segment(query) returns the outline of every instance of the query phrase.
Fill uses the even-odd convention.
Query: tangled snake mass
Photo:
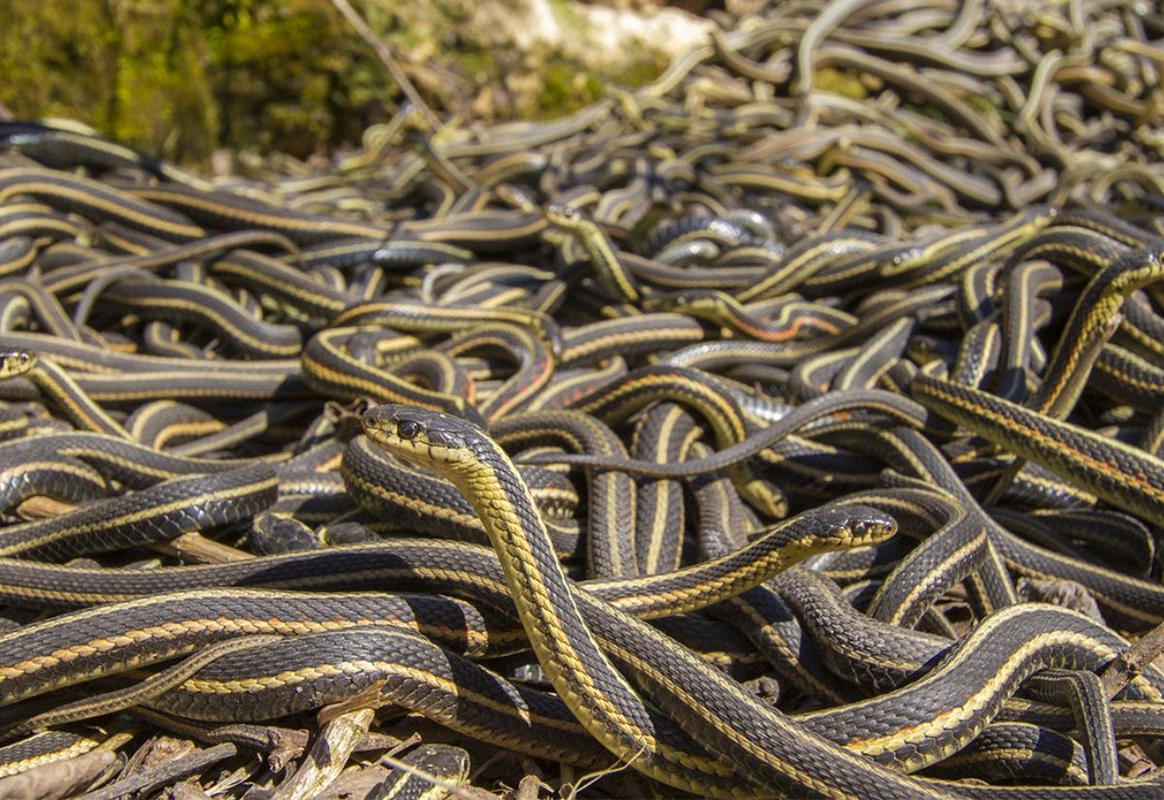
[[[0,798],[481,798],[1164,798],[1164,559],[1164,14],[1151,2],[1072,0],[779,0],[712,15],[714,33],[650,82],[551,121],[432,125],[409,104],[322,170],[287,160],[214,180],[62,123],[0,122]]]

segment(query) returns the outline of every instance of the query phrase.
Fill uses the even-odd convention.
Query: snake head
[[[573,229],[585,222],[586,218],[581,211],[567,204],[554,202],[544,206],[542,212],[544,217],[549,224]]]
[[[33,352],[21,349],[0,352],[0,379],[4,379],[14,377],[28,373],[36,365],[37,357]]]
[[[362,418],[363,428],[369,439],[390,453],[422,466],[441,472],[471,460],[491,444],[487,436],[478,426],[456,416],[413,406],[397,404],[384,404],[369,409]]]

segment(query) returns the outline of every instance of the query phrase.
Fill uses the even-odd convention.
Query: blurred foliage
[[[0,101],[18,118],[68,117],[85,123],[106,134],[181,163],[202,163],[214,149],[281,151],[300,157],[344,143],[357,143],[363,129],[392,115],[399,93],[370,47],[351,30],[329,0],[38,0],[0,0]],[[525,53],[496,41],[496,30],[473,22],[474,3],[467,0],[432,2],[369,0],[355,4],[373,29],[388,42],[414,81],[443,117],[457,113],[480,118],[546,116],[566,113],[598,98],[607,79],[630,86],[648,80],[661,70],[665,61],[649,53],[613,74],[589,71],[542,46]],[[520,0],[506,0],[506,8],[520,8]]]
[[[266,150],[275,149],[298,155],[307,154],[318,145],[356,140],[370,121],[366,116],[393,99],[395,89],[384,84],[383,67],[362,41],[351,33],[329,2],[316,0],[203,0],[199,22],[208,55],[207,78],[221,117],[218,133],[221,141]]]

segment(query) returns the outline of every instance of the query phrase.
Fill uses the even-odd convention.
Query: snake
[[[585,617],[569,599],[571,595],[532,500],[508,457],[489,437],[455,417],[409,407],[388,405],[373,408],[364,415],[364,430],[373,442],[404,458],[425,465],[451,480],[470,500],[485,525],[505,573],[517,611],[540,663],[560,696],[586,729],[620,758],[629,759],[634,747],[639,759],[630,763],[671,784],[686,789],[697,787],[656,762],[666,763],[666,752],[647,750],[657,739],[639,710],[641,701],[609,661],[587,628]],[[923,787],[903,785],[898,774],[880,772],[868,763],[852,762],[842,753],[777,714],[768,714],[766,734],[769,738],[759,759],[772,775],[801,788],[832,796],[856,796],[876,785],[879,791],[923,792]],[[702,679],[679,671],[679,661],[660,652],[651,657],[649,646],[641,661],[669,662],[674,673],[666,678],[654,669],[652,679],[664,696],[681,695],[689,701],[684,708],[708,708],[700,721],[720,732],[749,712],[735,693],[713,691],[711,696],[693,695]],[[725,756],[740,759],[757,745],[742,740],[739,728],[728,738],[744,752]],[[698,727],[692,731],[700,742],[724,744],[718,735],[702,736]]]
[[[61,122],[0,122],[0,651],[0,696],[11,742],[0,762],[18,770],[95,747],[102,729],[112,750],[157,729],[267,755],[272,776],[298,751],[284,747],[293,724],[329,745],[330,727],[301,716],[327,705],[391,705],[410,714],[381,714],[360,747],[380,747],[421,714],[469,741],[534,757],[554,789],[578,777],[546,766],[623,771],[599,787],[607,795],[1159,797],[1160,676],[1144,664],[1164,615],[1158,548],[1164,392],[1159,145],[1160,18],[1127,4],[773,2],[713,12],[716,29],[640,87],[605,87],[606,97],[560,119],[494,124],[425,108],[466,91],[453,76],[367,132],[363,151],[323,171],[277,154],[240,161],[247,174],[203,179],[151,154]],[[472,97],[474,111],[513,92]],[[404,779],[378,793],[407,797]]]

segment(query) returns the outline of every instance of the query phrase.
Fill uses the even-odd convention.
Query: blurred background
[[[389,47],[394,60],[442,119],[490,121],[552,117],[573,111],[603,96],[605,86],[632,88],[656,78],[674,54],[705,38],[721,3],[696,0],[680,3],[646,0],[588,3],[563,0],[353,0],[350,6],[368,25],[363,37],[341,12],[339,0],[0,0],[0,119],[66,118],[186,166],[206,169],[215,150],[259,154],[279,151],[308,161],[357,144],[367,126],[386,120],[397,109],[402,96],[367,36]]]

